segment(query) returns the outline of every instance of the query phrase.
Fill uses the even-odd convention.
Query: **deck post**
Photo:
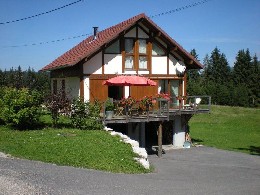
[[[160,122],[158,130],[158,156],[159,158],[162,157],[162,122]]]

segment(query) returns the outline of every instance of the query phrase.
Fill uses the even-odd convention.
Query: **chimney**
[[[93,27],[94,31],[94,39],[96,39],[98,30],[98,27]]]

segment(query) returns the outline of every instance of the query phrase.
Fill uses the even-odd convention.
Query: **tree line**
[[[23,71],[19,65],[18,68],[11,68],[8,70],[1,70],[0,68],[0,88],[3,87],[7,87],[19,89],[23,88],[27,88],[32,91],[32,90],[36,90],[42,94],[42,95],[46,96],[50,94],[50,77],[48,72],[43,72],[39,71],[37,72],[33,69],[29,67],[28,69]]]
[[[259,107],[260,99],[260,73],[259,69],[260,63],[256,55],[252,57],[250,54],[249,49],[243,50],[239,50],[236,56],[236,59],[233,67],[230,67],[226,58],[225,54],[223,53],[216,47],[211,53],[211,55],[206,55],[203,61],[204,67],[202,71],[194,70],[188,71],[188,82],[187,91],[188,95],[210,95],[212,99],[212,104],[223,105],[235,106],[250,107]],[[198,58],[195,48],[190,53],[196,58]]]

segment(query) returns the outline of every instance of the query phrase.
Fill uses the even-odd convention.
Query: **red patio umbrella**
[[[103,85],[116,86],[156,86],[157,83],[147,78],[142,76],[130,75],[122,75],[118,76],[111,78],[107,80],[102,83]]]

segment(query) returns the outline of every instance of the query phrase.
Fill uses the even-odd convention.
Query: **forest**
[[[256,55],[252,56],[250,53],[249,49],[243,50],[239,50],[236,56],[236,59],[232,68],[229,64],[224,53],[223,53],[216,47],[211,53],[210,55],[206,55],[202,63],[205,67],[201,70],[189,70],[187,74],[187,79],[188,83],[187,90],[187,95],[209,95],[212,99],[212,104],[247,107],[259,107],[260,99],[260,83],[259,85],[260,76],[259,67],[260,63]],[[22,70],[20,66],[17,68],[12,68],[9,70],[0,70],[0,87],[5,87],[5,86],[19,89],[24,87],[30,90],[36,90],[44,96],[50,95],[50,82],[49,73],[45,72],[35,71],[30,67],[26,70]],[[198,56],[194,48],[190,53],[198,60]]]
[[[251,57],[249,49],[243,50],[239,50],[236,56],[236,59],[233,66],[229,66],[228,62],[224,53],[223,53],[216,47],[211,53],[210,55],[206,55],[202,63],[204,66],[203,70],[194,70],[188,71],[188,82],[187,91],[188,95],[210,95],[212,99],[212,104],[221,105],[237,106],[246,107],[259,107],[260,95],[260,86],[259,82],[260,78],[259,66],[260,64],[256,55],[252,56]],[[195,48],[190,53],[196,58],[198,58]]]

